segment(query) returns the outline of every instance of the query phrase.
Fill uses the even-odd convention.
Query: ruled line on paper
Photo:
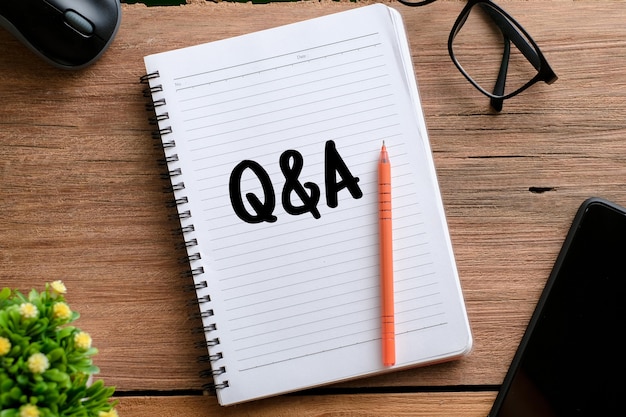
[[[237,262],[237,268],[244,268],[248,265],[274,260],[281,257],[297,255],[302,252],[317,253],[317,250],[328,247],[327,237],[323,234],[311,235],[311,239],[316,239],[321,241],[314,246],[308,245],[303,249],[290,249],[293,243],[299,241],[298,236],[294,236],[292,225],[286,225],[277,233],[271,235],[273,241],[280,241],[277,245],[265,245],[258,249],[245,252],[249,260],[243,263]],[[221,252],[227,252],[231,255],[215,256],[214,261],[223,262],[240,256],[237,248],[241,246],[253,246],[268,240],[266,235],[244,240],[239,238],[247,234],[243,232],[231,234],[228,237],[232,243],[223,244],[214,251],[216,255]],[[377,236],[376,231],[363,234],[345,233],[346,237],[332,242],[332,246],[342,246],[353,241],[358,238],[369,238],[365,246],[351,246],[349,250],[359,250],[372,245],[372,239]],[[425,236],[424,232],[405,234],[397,233],[398,237],[395,241],[397,252],[407,247],[402,244],[404,240],[414,241],[418,236]],[[345,225],[345,220],[327,222],[325,226],[333,228],[334,233],[339,234],[350,231],[351,225]],[[375,227],[366,228],[369,226],[375,226],[377,222],[371,219],[375,216],[358,216],[352,219],[361,223],[361,230],[370,230]],[[313,226],[297,228],[300,233],[319,229]],[[418,252],[411,253],[413,257],[430,256],[429,252]],[[269,255],[261,258],[253,258],[255,253],[267,254]],[[283,264],[271,262],[272,269]],[[235,279],[235,275],[222,279],[223,281]],[[409,249],[417,249],[419,245],[411,245]],[[263,272],[263,269],[256,269],[255,272]],[[359,218],[365,218],[364,222],[360,222]],[[281,251],[282,246],[289,250]],[[335,227],[344,224],[343,228]],[[425,245],[428,241],[425,241],[420,245]],[[224,268],[232,268],[232,266],[225,266]],[[402,231],[399,227],[395,231]],[[272,225],[265,227],[269,229]]]
[[[327,67],[311,71],[318,77],[302,82],[286,84],[284,78],[278,78],[261,82],[243,84],[234,88],[213,92],[210,96],[223,96],[223,98],[214,100],[210,103],[194,107],[182,106],[181,113],[197,113],[204,115],[198,111],[216,106],[220,110],[224,105],[247,100],[244,104],[256,97],[264,97],[271,93],[275,95],[282,92],[288,92],[296,90],[305,92],[304,94],[309,96],[318,93],[335,90],[352,86],[359,86],[372,83],[376,80],[387,79],[389,75],[384,72],[384,64],[379,64],[366,68],[362,68],[341,74],[331,74],[324,76],[319,72],[333,68]],[[266,99],[258,104],[267,105],[291,99],[295,96],[281,94],[279,99]],[[255,106],[243,105],[233,110],[242,111]],[[241,90],[250,90],[249,93],[235,93]],[[189,122],[195,120],[189,116],[184,121]],[[214,116],[222,114],[222,112],[210,112]],[[375,87],[383,86],[389,84],[377,83]],[[357,62],[349,62],[342,65],[351,65]],[[314,89],[310,87],[314,85],[319,85]],[[268,86],[261,90],[260,86]],[[191,99],[181,100],[182,103]],[[299,74],[296,79],[300,78]],[[372,59],[376,57],[368,57]]]
[[[347,97],[352,94],[348,93],[292,106],[280,108],[273,108],[270,110],[265,110],[259,113],[248,114],[244,117],[239,117],[228,120],[221,120],[213,124],[197,126],[186,131],[190,132],[198,130],[211,129],[221,125],[230,124],[238,124],[248,119],[256,118],[282,112],[300,107],[310,107],[313,105],[319,105],[328,101]],[[390,97],[389,93],[384,95],[370,97],[366,100],[361,99],[332,107],[324,107],[315,111],[315,113],[329,113],[346,106],[350,107],[367,102],[371,102]],[[269,124],[274,124],[297,119],[303,117],[311,117],[309,112],[305,115],[298,115],[289,117],[282,119],[270,119],[266,122],[249,125],[246,125],[239,130],[252,129]],[[366,111],[378,111],[384,108],[394,106],[390,103],[376,107],[371,107]],[[226,114],[238,112],[246,108],[240,108],[221,113]],[[250,107],[256,107],[271,104],[271,102],[268,102]],[[377,90],[386,86],[379,86],[365,91]],[[222,133],[228,134],[238,131],[238,130],[230,130]],[[189,119],[192,121],[206,118],[206,115],[195,119]],[[200,138],[190,138],[189,141],[192,142]],[[341,115],[341,117],[351,116],[351,114]],[[322,121],[323,122],[334,119],[330,118]],[[274,100],[274,102],[279,102],[283,100]],[[353,94],[358,94],[363,92],[357,92]]]
[[[257,291],[242,293],[242,289],[246,287],[233,287],[229,290],[237,290],[237,294],[231,294],[233,295],[224,299],[229,302],[245,299],[251,296],[258,296],[269,293],[274,293],[276,288],[284,289],[288,289],[291,287],[298,289],[297,287],[310,284],[314,286],[318,281],[332,278],[332,274],[323,276],[302,281],[295,283],[292,282],[278,287],[269,287],[261,291]],[[361,278],[357,278],[355,279],[345,280],[340,283],[334,283],[324,288],[329,288],[344,285],[348,285],[363,279]],[[308,293],[308,291],[296,292],[289,293],[293,295],[299,295]],[[369,265],[361,269],[371,268]],[[247,301],[243,301],[244,304]]]
[[[320,49],[327,49],[332,46],[348,44],[348,43],[369,38],[378,35],[378,33],[368,33],[357,37],[349,38],[308,48],[291,51],[257,60],[247,61],[239,64],[194,74],[187,74],[187,75],[174,78],[175,81],[180,81],[185,79],[194,78],[201,76],[226,70],[231,71],[235,68],[260,63],[258,62],[272,61],[278,58],[288,57],[291,56]],[[330,57],[330,54],[327,54],[323,57]],[[349,49],[342,50],[346,53]],[[378,42],[372,45],[380,44]]]
[[[323,349],[315,349],[304,354],[300,354],[285,356],[281,354],[291,350],[297,350],[299,354],[300,347],[283,351],[277,358],[270,361],[262,361],[246,366],[241,366],[239,369],[240,372],[244,372],[279,364],[281,363],[288,362],[312,356],[321,355],[334,351],[344,349],[348,347],[370,342],[379,342],[375,336],[369,339],[359,340],[358,342],[346,343]],[[447,325],[449,322],[443,321],[412,329],[409,333],[413,333],[421,331],[428,330]],[[350,341],[355,334],[346,334],[345,337]],[[246,358],[247,361],[257,359],[261,356],[252,357]],[[241,360],[240,365],[242,364],[243,360]],[[270,354],[265,354],[266,356]]]
[[[374,128],[356,131],[349,134],[350,135],[336,136],[329,136],[330,139],[337,141],[341,141],[345,139],[369,137],[376,132],[387,130],[398,127],[397,122],[387,125],[378,126]],[[371,139],[367,141],[363,141],[359,146],[363,147],[368,143],[380,143],[381,138],[391,138],[401,136],[401,134],[396,132],[397,133],[375,136]],[[305,135],[299,136],[298,135],[286,137],[281,141],[288,142],[300,139],[304,136],[313,137],[317,135],[329,133],[327,131],[317,131],[313,132],[309,132]],[[220,163],[220,165],[213,165],[209,167],[202,167],[198,166],[195,170],[196,172],[211,169],[219,169],[232,164],[235,160],[231,160]],[[206,159],[225,156],[231,154],[231,151],[220,154],[216,154],[212,156],[206,156],[193,159],[194,162]],[[269,157],[273,153],[258,153],[258,157],[263,158]],[[316,144],[306,144],[301,148],[305,149],[318,145]],[[265,150],[266,146],[258,145],[259,151]],[[192,148],[191,151],[198,151],[198,148]],[[246,149],[254,149],[254,147],[249,147]],[[206,180],[210,178],[202,178],[202,180]],[[360,156],[365,157],[362,153]],[[335,131],[334,127],[333,129],[328,129]]]
[[[254,75],[259,75],[266,72],[274,71],[286,68],[292,68],[297,65],[309,64],[312,62],[333,57],[334,56],[347,54],[353,52],[362,51],[367,48],[372,48],[378,46],[376,43],[372,45],[367,45],[356,48],[339,51],[338,53],[323,56],[312,59],[298,61],[297,63],[289,63],[284,65],[280,65],[253,71],[245,73],[241,73],[236,76],[214,79],[208,82],[189,85],[175,90],[178,92],[185,90],[194,89],[203,86],[229,81],[238,78]],[[212,72],[222,71],[225,69],[218,69]],[[286,54],[290,56],[294,54]],[[242,64],[241,66],[250,64]],[[227,69],[231,70],[234,68],[229,68]],[[206,74],[199,74],[201,75],[207,75]]]
[[[250,95],[244,95],[236,93],[236,89],[246,88],[247,89],[252,89],[255,95],[264,96],[270,93],[274,95],[282,89],[270,88],[266,90],[258,91],[258,83],[252,83],[250,84],[244,83],[241,85],[232,86],[220,92],[231,102],[243,100],[249,100]],[[329,79],[338,80],[337,74],[328,74],[328,76],[323,76],[323,72],[333,67],[326,64],[326,67],[317,68],[312,74],[315,75],[304,84],[309,84],[313,82],[318,83],[323,83]],[[298,83],[287,88],[290,90],[299,91],[299,94],[314,94],[322,91],[308,88],[302,89],[303,83]],[[333,85],[332,90],[336,90],[340,88],[344,88],[355,83],[356,71],[351,71],[349,82],[342,87],[341,85]],[[382,74],[373,74],[359,80],[361,84],[368,83]],[[299,95],[289,95],[285,96],[281,95],[280,99],[276,99],[272,102],[278,102],[282,103],[291,98],[296,97],[300,99]],[[368,74],[373,68],[384,68],[384,62],[382,61],[377,66],[366,69],[358,69]],[[275,81],[280,82],[284,82],[284,73],[281,77],[277,77]],[[256,103],[257,106],[266,105],[270,103],[266,101],[265,103]],[[186,97],[179,97],[179,101],[183,103]],[[199,140],[205,137],[192,138],[189,140]],[[271,67],[267,70],[277,70],[277,67]],[[363,58],[355,57],[357,62]],[[190,110],[183,107],[184,112]],[[360,51],[363,51],[363,48],[356,48]],[[247,109],[255,106],[248,105]],[[326,97],[326,101],[333,98]],[[216,114],[211,114],[207,116],[216,116]],[[372,60],[375,57],[367,57]],[[349,61],[343,65],[352,63]],[[215,103],[219,106],[219,100]],[[381,88],[381,86],[374,86],[377,88]],[[237,109],[230,109],[233,111],[237,111]],[[329,88],[327,85],[323,87]],[[354,90],[350,93],[354,94]],[[189,122],[190,118],[186,120]]]
[[[298,325],[287,327],[283,327],[270,330],[265,329],[261,330],[257,330],[257,332],[252,332],[247,329],[251,328],[258,329],[258,326],[254,325],[249,325],[244,327],[232,328],[234,332],[242,331],[242,335],[233,339],[236,341],[252,339],[269,334],[279,333],[284,331],[302,327],[308,327],[321,322],[325,322],[329,320],[335,320],[344,316],[343,312],[332,312],[333,315],[327,317],[306,321],[308,314],[301,314],[302,318]],[[371,314],[377,312],[377,308],[368,307],[360,310],[352,312],[359,315],[368,313]]]
[[[371,299],[375,296],[377,285],[366,285],[372,284],[370,280],[365,286],[356,288],[352,286],[344,285],[349,288],[341,292],[334,292],[331,294],[323,290],[328,288],[319,288],[317,291],[311,291],[299,293],[298,295],[306,295],[306,301],[296,303],[290,300],[297,294],[290,295],[292,297],[276,297],[270,301],[264,300],[263,302],[250,304],[251,307],[260,304],[270,304],[266,310],[260,309],[256,310],[253,314],[245,315],[239,315],[233,314],[231,321],[242,320],[252,318],[256,318],[260,315],[271,313],[281,310],[290,310],[296,307],[303,310],[308,305],[316,305],[322,302],[344,297],[348,295],[355,297],[358,292],[364,293],[364,298],[356,298],[353,303],[359,302],[365,299]],[[249,306],[244,305],[227,309],[225,311],[233,312]],[[287,303],[278,308],[273,308],[278,300],[285,300]],[[291,315],[285,315],[280,318],[287,319],[292,317]],[[330,286],[329,288],[333,288],[336,286]],[[362,282],[365,280],[357,280]],[[336,304],[341,306],[341,303]]]
[[[246,147],[247,151],[266,149],[268,144],[290,143],[308,137],[314,137],[324,135],[335,131],[338,127],[334,127],[329,129],[309,131],[304,134],[285,136],[278,141],[269,142],[264,146],[260,144]],[[390,124],[381,126],[374,129],[368,129],[348,135],[332,137],[329,138],[338,141],[352,137],[367,137],[371,133],[382,130],[390,129],[398,127],[398,123],[395,122]],[[193,171],[204,171],[219,168],[232,164],[238,159],[234,158],[226,161],[221,161],[220,165],[214,165],[206,167],[198,165]],[[218,153],[212,156],[207,156],[196,158],[194,162],[206,159],[219,158],[223,158],[234,153],[229,152]],[[343,128],[354,128],[361,123],[346,124],[339,127]],[[316,143],[314,144],[303,144],[301,149],[306,149],[315,146],[320,146]],[[379,136],[387,138],[400,135],[397,132],[389,135]],[[268,153],[264,154],[258,154],[258,157],[263,158],[270,156],[271,154]],[[251,139],[258,136],[252,136],[241,139],[244,140]],[[381,121],[383,118],[375,118],[370,121]],[[278,132],[271,132],[260,136],[267,136],[273,133],[280,133]],[[193,149],[193,151],[198,151],[204,149],[204,147]],[[377,136],[372,142],[380,141]]]
[[[242,265],[237,265],[237,270],[256,265],[257,267],[253,269],[251,268],[247,269],[247,272],[238,273],[231,270],[236,268],[224,269],[221,271],[229,274],[219,280],[222,282],[226,282],[234,280],[241,280],[245,278],[258,276],[260,274],[268,274],[273,271],[276,271],[280,269],[292,268],[303,264],[303,260],[295,259],[285,262],[277,262],[271,263],[265,267],[258,267],[258,264],[264,261],[276,261],[277,257],[272,257],[259,261],[248,262]],[[354,246],[349,249],[345,249],[340,252],[345,255],[349,255],[352,252],[362,251],[363,249],[374,248],[370,243],[365,243],[360,246]],[[296,255],[296,253],[288,253],[282,256],[288,255]],[[318,258],[308,258],[305,260],[314,260]],[[320,266],[320,269],[324,269],[326,266]]]
[[[237,262],[238,267],[243,268],[249,265],[257,264],[261,262],[265,262],[272,261],[272,265],[276,265],[275,261],[288,256],[296,256],[302,253],[313,253],[324,248],[328,247],[327,237],[320,236],[316,238],[321,241],[314,246],[308,245],[304,248],[300,249],[290,249],[293,244],[288,242],[270,246],[266,246],[257,250],[246,251],[246,256],[251,257],[258,253],[266,253],[270,255],[259,259],[255,259],[245,263]],[[333,246],[340,246],[356,240],[355,238],[364,238],[376,236],[376,233],[370,233],[366,235],[351,235],[339,240],[334,240],[332,243]],[[221,257],[214,259],[219,262],[223,262],[234,258],[238,258],[242,255],[236,254]],[[362,246],[353,247],[356,250],[371,246],[369,242]],[[246,241],[245,245],[249,245]],[[286,250],[280,250],[284,248]],[[234,277],[228,278],[233,279]]]
[[[295,294],[298,286],[306,286],[312,283],[331,279],[340,274],[336,272],[332,272],[335,267],[344,263],[340,260],[335,263],[330,263],[318,267],[319,273],[313,278],[308,278],[304,280],[281,282],[287,280],[293,274],[289,273],[269,276],[248,283],[242,284],[236,283],[222,288],[225,293],[237,291],[224,299],[228,302],[239,300],[253,296],[258,296],[289,288],[297,288],[290,294]],[[410,261],[408,266],[398,268],[398,272],[406,270],[405,278],[398,280],[399,285],[404,281],[414,283],[414,287],[403,287],[398,292],[422,288],[421,280],[434,277],[432,270],[422,271],[433,266],[433,262],[428,259],[430,252],[417,252],[414,256],[398,257],[398,263],[403,264],[405,260]],[[368,279],[378,276],[376,272],[371,275],[372,267],[377,265],[370,255],[365,257],[352,259],[358,261],[359,266],[351,270],[355,277],[363,274]],[[411,253],[417,246],[409,246],[401,249],[407,253]],[[246,289],[252,286],[263,286],[263,291]],[[341,282],[355,282],[362,278],[345,280]],[[428,258],[424,261],[419,258],[423,257]],[[431,285],[432,281],[424,285]]]
[[[274,339],[265,343],[258,343],[254,342],[246,345],[243,344],[236,350],[240,352],[253,350],[267,345],[276,344],[282,344],[289,341],[298,339],[304,336],[313,336],[323,334],[323,332],[317,331],[308,331],[305,329],[310,329],[312,324],[310,322],[308,326],[300,326],[300,329],[304,329],[306,330],[298,334],[290,334],[282,338],[274,334]],[[324,329],[332,331],[348,329],[354,326],[365,323],[371,323],[371,321],[377,317],[377,312],[372,309],[369,311],[365,311],[370,313],[369,318],[368,316],[358,315],[359,319],[355,320],[339,325],[333,325]],[[256,338],[263,336],[268,336],[272,333],[270,332],[266,334],[262,333],[257,334]],[[298,349],[306,345],[296,345],[298,346],[291,347],[287,350]],[[250,340],[255,338],[237,339],[239,341]],[[340,337],[345,337],[348,333],[344,332]],[[241,360],[246,360],[246,358],[242,356]],[[369,331],[368,329],[358,333]],[[251,356],[255,358],[259,356]]]
[[[244,366],[239,369],[240,372],[248,371],[259,368],[275,365],[282,362],[289,362],[294,360],[316,355],[321,355],[329,352],[343,349],[350,346],[355,346],[363,343],[376,341],[376,338],[369,338],[364,340],[360,340],[356,342],[346,343],[338,345],[334,345],[329,348],[317,348],[304,354],[292,355],[285,357],[281,354],[288,350],[278,352],[281,359],[276,359],[269,361],[253,364],[249,366]],[[341,337],[349,340],[353,340],[353,337],[364,332],[357,333],[347,334]],[[259,357],[249,357],[245,360],[257,359]],[[310,346],[315,344],[313,343],[308,345]]]
[[[196,107],[186,107],[181,109],[182,113],[191,112],[197,112],[198,110],[222,106],[226,104],[245,100],[249,100],[255,97],[265,96],[269,90],[273,93],[283,91],[292,90],[309,85],[322,83],[329,80],[336,80],[343,76],[349,76],[350,80],[342,84],[315,90],[310,90],[305,94],[309,95],[322,92],[328,90],[332,91],[336,89],[369,82],[384,77],[389,77],[385,74],[374,75],[368,78],[360,79],[355,79],[355,74],[351,71],[340,76],[336,75],[323,78],[317,78],[308,82],[284,86],[280,88],[271,88],[267,91],[255,91],[262,83],[254,84],[238,87],[240,88],[226,91],[230,94],[239,89],[249,89],[254,88],[254,92],[249,95],[239,95],[234,98],[229,97],[222,100]],[[275,103],[282,103],[286,99],[295,98],[292,96],[281,96],[281,99],[272,99],[257,104],[244,106],[234,109],[222,112],[211,112],[210,115],[216,116],[233,111],[241,111],[261,105],[269,105]],[[373,69],[379,69],[384,66],[380,65],[378,66],[364,69],[360,69],[359,72],[366,72]],[[193,118],[184,119],[185,122],[190,122],[207,116],[201,115]],[[380,84],[368,90],[377,89],[390,84]],[[304,106],[314,104],[315,102],[299,103],[298,106]],[[276,83],[285,79],[280,79],[275,81],[267,81],[263,84]],[[225,95],[221,92],[219,93],[214,93],[214,95]],[[342,97],[338,95],[336,98]],[[358,92],[364,92],[363,90]]]
[[[268,132],[263,135],[255,135],[238,139],[242,141],[250,139],[256,139],[262,136],[273,135],[294,129],[301,129],[308,126],[313,126],[334,121],[341,120],[350,116],[363,115],[368,112],[377,112],[383,109],[389,108],[393,104],[387,104],[376,107],[371,107],[366,110],[345,114],[311,122],[292,125],[279,129]],[[265,121],[252,125],[217,133],[200,138],[190,138],[189,143],[199,139],[208,139],[212,137],[217,137],[223,135],[228,135],[275,124],[278,124],[304,117],[310,117],[310,115],[300,115],[281,119],[276,119]],[[369,119],[369,121],[390,118],[398,115],[395,113],[388,113]],[[196,150],[211,149],[211,145],[196,149]],[[351,125],[345,125],[346,128]]]
[[[283,361],[287,361],[302,354],[305,349],[309,349],[305,355],[320,354],[329,349],[335,349],[345,347],[354,344],[355,336],[360,336],[358,343],[365,343],[377,340],[375,335],[380,332],[379,327],[371,326],[358,331],[351,330],[356,326],[376,321],[375,312],[369,320],[356,321],[340,326],[334,326],[330,329],[333,333],[326,336],[321,332],[310,332],[301,334],[294,337],[286,337],[282,339],[275,339],[266,343],[244,346],[237,350],[240,352],[245,351],[249,352],[246,356],[242,355],[237,362],[241,364],[248,361],[256,361],[251,366],[255,367],[264,366],[274,363],[276,359],[267,360],[262,358],[267,357],[279,358]],[[412,320],[411,322],[423,322],[422,325],[413,326],[410,330],[401,330],[397,333],[412,333],[447,325],[446,321],[440,319],[446,314],[440,310],[439,312]],[[306,337],[310,341],[306,343],[298,344],[289,344],[290,341],[301,339]],[[398,327],[402,327],[406,322],[400,322]],[[286,357],[282,353],[293,352]]]
[[[354,128],[362,124],[356,121],[355,123],[345,124],[322,130],[309,131],[303,134],[288,136],[284,135],[285,131],[293,128],[286,129],[281,131],[275,131],[266,133],[262,135],[253,135],[241,139],[243,140],[258,139],[264,136],[269,136],[275,134],[281,134],[281,139],[266,142],[263,146],[262,144],[248,146],[244,149],[248,152],[267,148],[267,145],[275,145],[283,143],[287,144],[295,142],[302,139],[322,136],[339,129]],[[226,161],[218,159],[219,164],[207,167],[200,165],[194,169],[196,172],[201,171],[211,170],[233,164],[238,159],[234,158]],[[377,130],[391,129],[398,126],[397,121],[381,127],[377,129],[369,129],[359,133],[364,136]],[[230,155],[235,155],[230,151],[216,154],[213,158],[223,158]],[[369,122],[380,122],[390,116],[380,116],[382,117],[371,118]],[[356,137],[359,135],[355,134],[331,138],[335,140],[347,139],[351,136]],[[302,143],[302,149],[312,146],[319,146],[319,144],[310,144]],[[386,138],[399,135],[395,130],[392,134],[384,135]],[[196,161],[207,159],[213,159],[209,156],[196,159]],[[259,154],[258,157],[263,158],[267,157],[271,154]],[[197,152],[202,149],[196,149]]]
[[[291,309],[296,306],[303,308],[309,303],[317,303],[335,298],[340,298],[349,293],[345,291],[362,291],[368,293],[377,286],[373,286],[371,278],[375,278],[370,276],[363,279],[358,279],[341,283],[336,283],[311,290],[281,294],[277,297],[258,298],[254,301],[243,301],[240,305],[229,308],[228,311],[233,312],[249,307],[255,306],[255,313],[248,315],[237,315],[233,313],[232,321],[242,320],[268,313],[274,312],[274,309],[263,310],[263,305],[274,306],[277,301],[289,300],[295,297],[307,295],[306,303],[290,304],[285,304],[279,309]],[[397,310],[399,316],[417,311],[439,306],[443,304],[438,298],[440,294],[436,287],[438,282],[432,281],[411,288],[398,291],[400,297],[397,304],[401,307]],[[274,322],[274,332],[281,331],[294,327],[306,326],[306,322],[295,326],[279,326]],[[419,291],[421,295],[417,297],[405,298],[403,293]],[[426,300],[435,300],[427,304],[421,305],[416,302]],[[286,315],[281,317],[281,320],[291,319],[294,315]],[[330,289],[337,289],[332,294],[328,293]],[[233,332],[242,328],[232,327]],[[339,287],[345,287],[347,290],[340,290]],[[402,307],[406,303],[411,303],[406,307]],[[249,298],[247,296],[243,296],[239,299]],[[253,326],[249,324],[243,328]],[[310,283],[315,284],[315,280]],[[267,327],[264,328],[267,333]],[[259,294],[251,294],[255,296]]]
[[[362,72],[366,72],[374,69],[384,67],[383,63],[378,65],[362,68],[350,69],[343,73],[330,75],[327,77],[318,77],[311,79],[307,79],[307,77],[319,73],[319,69],[301,72],[283,76],[278,78],[270,79],[244,85],[227,90],[230,94],[240,90],[256,89],[264,85],[277,84],[280,82],[284,85],[285,81],[292,79],[299,81],[304,77],[307,81],[296,84],[289,84],[284,87],[272,88],[272,92],[279,92],[283,90],[314,84],[321,82],[349,76],[354,79],[354,75]],[[238,96],[234,99],[225,99],[219,102],[212,102],[201,106],[193,107],[183,106],[183,113],[203,108],[212,107],[218,104],[222,105],[240,99],[240,97],[251,98],[263,93],[255,92],[248,96]],[[324,67],[328,70],[335,70],[349,66],[354,66],[370,60],[380,58],[380,55],[374,55]],[[209,94],[192,96],[179,100],[179,103],[188,103],[201,99],[205,101],[210,97],[223,94],[223,91],[216,91]],[[351,83],[367,81],[367,79],[357,79]]]
[[[375,341],[379,339],[370,336],[379,329],[373,329],[374,331],[368,329],[358,332],[349,332],[326,339],[316,340],[306,344],[285,348],[279,351],[269,351],[255,355],[239,358],[239,364],[243,363],[247,361],[258,361],[249,366],[243,366],[239,369],[241,371],[273,365],[280,362],[288,362],[298,358],[315,355],[320,355],[331,350],[338,350],[353,345]],[[412,333],[446,325],[446,321],[440,321],[428,324],[410,331]],[[340,341],[344,339],[347,343],[330,345],[330,348],[320,348],[319,345],[328,342]],[[275,359],[271,361],[259,361],[259,358],[270,356],[282,359]],[[355,336],[367,336],[356,342],[354,340]],[[301,354],[304,348],[310,348],[307,353]],[[285,356],[286,352],[295,352],[296,354]],[[444,314],[440,313],[437,316]],[[434,316],[427,318],[434,318]]]
[[[279,239],[285,238],[293,234],[292,228],[286,226],[282,232],[272,234],[272,238]],[[241,242],[240,238],[247,236],[250,232],[243,231],[229,234],[229,237],[236,241]],[[218,253],[221,251],[230,250],[240,245],[242,243],[234,243],[230,244],[223,244],[214,252]],[[246,238],[246,244],[254,244],[266,241],[266,237]],[[343,224],[344,220],[338,219],[326,223],[326,225],[330,227]],[[319,227],[314,225],[310,225],[299,229],[300,232],[312,231]],[[357,219],[361,218],[365,220],[364,225],[371,221],[370,216],[365,214],[356,217]],[[232,227],[232,223],[231,225],[226,225],[223,227]],[[265,227],[268,228],[273,225],[269,225]],[[350,210],[349,208],[344,210]]]
[[[350,224],[338,229],[336,225],[346,222],[336,222],[327,224],[339,238],[329,242],[323,231],[319,234],[309,236],[309,242],[305,245],[294,245],[300,242],[299,236],[293,234],[293,228],[288,225],[283,228],[284,232],[280,232],[271,235],[271,241],[276,241],[281,243],[269,245],[258,245],[268,239],[268,235],[263,235],[250,239],[246,239],[241,243],[235,243],[242,240],[238,234],[228,236],[228,241],[234,243],[225,243],[220,250],[216,250],[214,260],[222,265],[221,269],[224,273],[220,281],[225,282],[243,278],[250,274],[260,274],[288,266],[294,266],[306,259],[316,259],[304,256],[308,254],[332,253],[336,251],[361,251],[370,247],[374,253],[377,247],[375,240],[377,234],[375,230],[376,222],[371,219],[375,216],[369,216],[366,222],[361,224],[360,233],[351,229]],[[417,249],[424,247],[427,242],[425,233],[411,229],[403,233],[402,228],[397,228],[396,251],[398,255],[398,261],[401,261],[403,252],[410,252],[413,259],[430,256],[430,252]],[[246,271],[249,266],[257,266],[248,273],[240,273],[236,271]],[[299,228],[299,234],[315,228]],[[268,270],[258,266],[268,263]],[[245,259],[240,259],[242,252],[246,254]],[[421,240],[421,244],[415,244],[416,240]],[[218,252],[227,253],[219,257]],[[409,245],[404,244],[405,240]]]
[[[284,275],[274,276],[270,278],[261,279],[252,283],[242,285],[240,284],[230,287],[224,287],[223,290],[226,293],[230,291],[240,291],[250,286],[259,285],[265,285],[267,288],[267,282],[288,278],[292,274],[286,274]],[[286,285],[285,287],[305,285],[320,279],[319,277],[307,280],[301,280],[290,285]],[[253,295],[260,295],[264,293],[273,291],[277,286],[272,286],[263,291],[256,291],[246,294],[246,296]],[[365,264],[368,266],[361,268],[353,269],[352,272],[357,273],[366,273],[374,266]],[[323,275],[320,277],[324,279],[332,278],[337,275],[332,273]],[[358,259],[352,259],[358,261],[364,261],[371,260],[371,256],[369,256]],[[339,265],[343,262],[338,262],[335,264],[330,264],[327,266]],[[327,269],[326,267],[321,267],[317,270],[322,270]],[[234,297],[229,300],[232,301]]]
[[[251,341],[253,343],[243,344],[236,350],[241,351],[248,351],[274,344],[281,344],[288,341],[297,339],[303,336],[313,336],[323,334],[322,331],[305,331],[299,334],[288,333],[288,335],[281,338],[280,334],[283,330],[302,329],[311,329],[316,323],[325,322],[334,319],[334,324],[339,319],[343,317],[341,314],[334,317],[330,317],[315,321],[307,322],[305,326],[295,326],[291,328],[248,334],[244,337],[233,339],[238,342]],[[356,312],[358,319],[339,325],[335,325],[325,329],[334,331],[339,330],[343,333],[339,338],[344,338],[350,334],[343,329],[349,329],[359,324],[369,323],[378,318],[378,309],[374,308],[370,308]],[[440,311],[439,312],[424,316],[410,321],[428,320],[442,316],[444,313]],[[253,340],[270,335],[271,339],[267,342],[263,343],[257,343]],[[358,333],[363,333],[371,331],[378,331],[379,327],[373,326]],[[428,327],[446,324],[442,321],[438,321],[429,323]],[[305,345],[296,345],[284,350],[293,350],[302,348]],[[442,305],[442,303],[436,303],[422,308],[428,308]],[[398,322],[399,328],[408,322]],[[251,354],[250,358],[257,357]],[[275,352],[271,350],[271,355]],[[246,360],[244,356],[241,360]]]
[[[344,286],[349,286],[361,282],[365,285],[376,283],[377,273],[372,273],[371,267],[376,265],[372,264],[362,268],[354,269],[352,277],[339,282],[331,280],[336,276],[332,273],[326,273],[317,277],[297,282],[284,280],[290,277],[286,275],[276,277],[263,281],[263,291],[252,291],[241,292],[249,285],[254,285],[259,283],[250,284],[242,286],[236,285],[224,290],[238,291],[225,299],[229,304],[228,311],[233,311],[254,305],[271,304],[277,300],[286,299],[296,296],[306,295],[310,296],[314,293]],[[433,279],[432,270],[421,273],[418,271],[432,266],[432,262],[414,263],[409,278],[404,279],[409,285],[401,285],[403,281],[398,281],[399,287],[398,292],[400,302],[404,299],[401,294],[418,292],[423,295],[419,297],[429,296],[434,293],[427,288],[436,288],[437,281]],[[255,310],[254,315],[258,314],[260,310]],[[270,281],[279,281],[271,285]],[[356,274],[360,271],[365,274]],[[428,255],[427,253],[417,255]]]

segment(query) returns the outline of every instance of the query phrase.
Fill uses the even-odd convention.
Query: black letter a
[[[331,140],[326,142],[325,151],[325,184],[327,205],[332,208],[336,208],[338,204],[338,199],[337,195],[340,190],[344,188],[348,189],[354,199],[362,198],[363,194],[358,184],[359,178],[353,176],[336,149],[335,143]],[[341,181],[337,182],[337,174],[341,177]]]

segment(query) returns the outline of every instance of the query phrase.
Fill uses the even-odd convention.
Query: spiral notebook
[[[388,6],[376,4],[276,28],[145,57],[147,92],[153,105],[189,260],[190,272],[202,315],[206,354],[199,359],[212,365],[204,374],[210,376],[220,404],[226,405],[385,372],[458,358],[470,351],[472,338],[456,267],[401,14]],[[384,367],[381,360],[381,336],[376,162],[384,139],[392,161],[396,335],[396,366]]]

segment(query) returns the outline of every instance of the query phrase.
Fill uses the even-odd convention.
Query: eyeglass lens
[[[467,9],[465,14],[460,17],[451,45],[453,58],[460,67],[466,77],[487,94],[492,96],[503,97],[514,94],[532,80],[537,74],[541,66],[539,54],[533,42],[529,40],[517,24],[492,6],[489,2],[477,2]]]

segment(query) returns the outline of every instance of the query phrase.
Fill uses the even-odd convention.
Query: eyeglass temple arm
[[[501,63],[498,75],[493,91],[493,95],[503,96],[504,94],[507,75],[508,70],[508,66],[510,55],[510,45],[511,41],[505,33],[504,40],[504,49]],[[501,98],[493,98],[493,96],[490,100],[490,104],[492,108],[498,112],[502,110],[504,100]]]
[[[500,29],[505,37],[513,43],[535,68],[535,69],[540,70],[541,64],[539,56],[532,45],[530,45],[520,33],[508,20],[508,19],[496,10],[489,6],[481,4],[481,8],[487,13]]]

